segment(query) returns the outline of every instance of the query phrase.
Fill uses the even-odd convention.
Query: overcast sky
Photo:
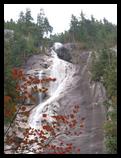
[[[53,33],[59,33],[69,29],[69,26],[72,13],[73,14],[77,17],[79,17],[81,10],[83,11],[87,18],[90,18],[91,14],[92,15],[98,20],[102,19],[105,17],[108,21],[114,23],[112,24],[117,24],[117,4],[4,4],[4,17],[5,21],[8,20],[12,19],[11,18],[15,21],[18,19],[20,11],[26,11],[26,8],[30,8],[32,16],[36,23],[37,15],[42,7],[44,10],[44,12],[48,19],[50,24],[53,28]]]

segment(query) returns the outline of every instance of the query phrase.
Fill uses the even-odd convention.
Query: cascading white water
[[[56,93],[56,89],[57,90],[59,86],[62,82],[64,79],[66,75],[66,68],[68,63],[64,61],[63,61],[60,59],[58,57],[55,51],[51,50],[53,51],[51,52],[53,57],[53,63],[54,63],[51,70],[51,76],[57,79],[56,80],[55,82],[51,82],[50,86],[49,93],[51,96],[55,94],[53,93]]]
[[[55,42],[53,46],[53,48],[55,51],[60,48],[63,47],[63,44],[59,43],[60,42]]]
[[[43,99],[42,94],[42,92],[39,92],[38,95],[38,102],[41,103]],[[39,74],[37,75],[38,79],[42,79],[43,77],[42,73],[43,75],[43,71],[41,71],[37,73]],[[42,84],[40,83],[37,85],[38,89],[41,89],[42,88]]]

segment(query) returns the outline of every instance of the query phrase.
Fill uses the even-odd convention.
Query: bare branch
[[[9,125],[9,126],[6,131],[4,135],[5,136],[6,136],[9,130],[12,125],[12,124],[20,110],[21,106],[20,106],[18,110],[13,117]],[[24,104],[25,100],[24,98],[22,105]]]

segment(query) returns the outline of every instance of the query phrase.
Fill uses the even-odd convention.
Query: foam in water
[[[50,95],[54,95],[54,94],[56,91],[58,87],[65,77],[65,66],[66,66],[65,62],[58,58],[57,54],[52,50],[53,61],[53,65],[51,71],[51,76],[57,79],[56,80],[55,82],[51,82],[49,91],[50,93]]]
[[[56,50],[64,46],[62,45],[64,44],[58,43],[60,42],[55,42],[53,46],[53,49]]]

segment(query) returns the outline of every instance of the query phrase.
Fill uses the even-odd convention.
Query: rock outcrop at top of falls
[[[80,62],[85,62],[85,59],[86,61],[88,55],[88,51],[84,50],[81,49],[80,44],[76,43],[66,43],[64,44],[58,42],[54,43],[54,44],[52,48],[57,54],[59,58],[72,63],[75,64],[80,64]]]
[[[59,58],[69,62],[71,61],[72,57],[70,53],[70,49],[65,47],[63,44],[59,43],[55,43],[53,47],[54,50],[57,54]]]

